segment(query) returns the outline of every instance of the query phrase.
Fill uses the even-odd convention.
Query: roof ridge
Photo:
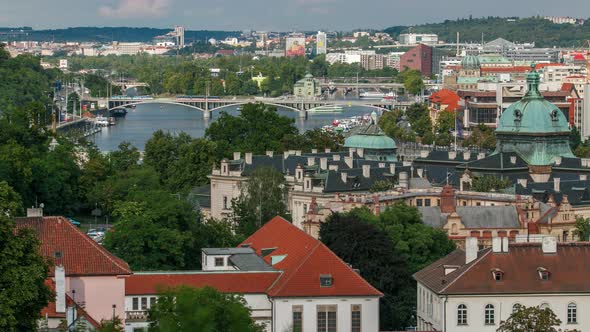
[[[127,267],[123,266],[112,257],[114,257],[122,261],[121,259],[117,257],[105,248],[97,243],[97,242],[93,240],[86,234],[76,227],[63,216],[58,216],[57,219],[62,219],[66,224],[77,232],[82,235],[83,238],[95,248],[104,256],[115,265],[121,269],[127,271],[131,274],[132,273],[131,269],[127,266]]]
[[[443,288],[441,289],[439,293],[443,293],[444,292],[459,279],[461,278],[474,266],[491,252],[491,250],[487,250],[482,256],[477,258],[473,261],[469,263],[470,265],[455,278],[450,282]]]
[[[283,289],[286,284],[296,273],[304,264],[311,256],[321,244],[322,243],[318,240],[316,244],[300,262],[297,266],[289,275],[285,281],[278,289],[274,290],[274,293],[276,293]],[[283,276],[281,275],[277,280],[281,277]],[[269,287],[269,291],[271,288],[273,287]]]

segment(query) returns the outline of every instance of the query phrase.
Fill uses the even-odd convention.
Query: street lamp
[[[115,318],[116,304],[113,304],[112,306],[113,312],[112,317],[112,321],[114,324]]]

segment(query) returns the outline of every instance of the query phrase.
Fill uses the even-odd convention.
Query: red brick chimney
[[[441,212],[444,213],[451,213],[456,212],[455,191],[453,187],[449,185],[445,185],[441,193]]]

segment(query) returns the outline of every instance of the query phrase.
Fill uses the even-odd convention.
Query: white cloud
[[[99,8],[99,14],[104,17],[123,18],[135,18],[156,17],[160,17],[166,14],[173,0],[119,0],[118,4],[114,6],[103,6]]]

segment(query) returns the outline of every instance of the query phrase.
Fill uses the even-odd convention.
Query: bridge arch
[[[149,100],[139,100],[134,102],[128,103],[114,107],[108,109],[109,111],[112,110],[119,108],[136,105],[143,104],[166,104],[183,106],[194,109],[200,111],[204,113],[208,112],[202,108],[188,104],[172,101],[161,100],[155,99],[151,100],[147,99]]]
[[[233,104],[229,104],[216,107],[211,109],[210,111],[218,111],[228,107],[244,105],[252,103],[254,104],[258,102],[247,101],[249,102],[237,102]],[[280,104],[261,101],[259,102],[266,105],[274,106],[280,108],[289,110],[297,112],[298,112],[302,111],[294,107]]]

